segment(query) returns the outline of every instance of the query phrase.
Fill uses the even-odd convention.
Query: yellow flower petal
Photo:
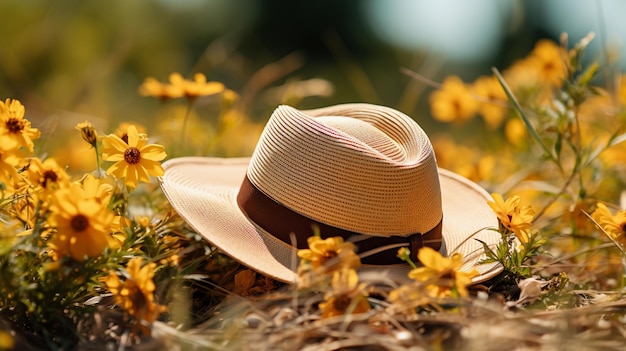
[[[142,158],[147,160],[158,161],[162,161],[167,156],[165,150],[165,148],[161,145],[155,144],[151,144],[141,148],[141,150]]]

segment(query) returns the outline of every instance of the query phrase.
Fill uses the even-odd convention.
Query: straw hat
[[[480,274],[473,282],[488,280],[502,270],[498,264],[478,265],[483,256],[483,246],[477,239],[494,246],[501,238],[498,233],[488,228],[498,228],[497,218],[487,204],[491,197],[478,185],[452,172],[438,168],[430,141],[418,124],[408,116],[391,108],[367,104],[344,104],[304,112],[288,106],[279,106],[270,117],[251,158],[186,157],[173,159],[164,163],[165,173],[160,179],[162,189],[173,207],[188,224],[211,243],[246,266],[280,281],[296,282],[297,248],[307,248],[307,237],[313,235],[313,224],[320,228],[322,237],[342,236],[347,240],[353,240],[361,253],[387,247],[391,249],[362,258],[364,269],[375,269],[383,274],[408,274],[409,266],[395,257],[399,246],[408,246],[414,256],[421,246],[429,246],[448,256],[459,251],[464,257],[463,270],[477,269]]]

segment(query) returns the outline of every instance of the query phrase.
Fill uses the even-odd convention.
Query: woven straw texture
[[[263,133],[251,160],[248,177],[257,188],[283,205],[320,222],[356,232],[371,235],[404,235],[427,232],[438,224],[442,217],[440,192],[435,157],[429,140],[421,128],[407,116],[391,109],[377,106],[352,105],[302,112],[287,106],[280,106],[274,113]]]

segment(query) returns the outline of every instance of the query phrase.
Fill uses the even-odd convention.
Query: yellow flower
[[[525,125],[523,121],[519,118],[515,118],[507,121],[505,127],[505,135],[507,140],[512,144],[516,146],[520,146],[524,144],[527,139],[527,130]]]
[[[108,206],[111,197],[113,193],[114,188],[109,179],[107,178],[97,178],[91,174],[86,174],[82,180],[82,184],[86,197],[94,199],[105,206]]]
[[[567,67],[565,61],[567,57],[565,50],[552,41],[548,40],[539,40],[528,56],[514,62],[504,73],[504,77],[508,85],[515,91],[523,92],[529,89],[534,90],[539,94],[535,102],[547,102],[550,95],[549,90],[553,87],[560,87],[567,75]]]
[[[51,209],[52,215],[49,221],[51,225],[57,228],[49,244],[57,256],[71,256],[74,260],[83,261],[87,257],[98,257],[108,245],[107,238],[114,215],[105,205],[98,202],[95,198],[88,196],[78,183],[72,183],[69,187],[59,190],[54,194]]]
[[[112,222],[110,232],[107,238],[109,242],[109,247],[112,249],[118,249],[122,247],[127,238],[126,228],[129,228],[131,225],[131,221],[127,218],[123,216],[115,216]]]
[[[0,135],[2,138],[1,143],[7,148],[12,148],[23,147],[30,152],[34,152],[34,144],[32,140],[40,137],[40,132],[37,128],[32,128],[30,121],[24,118],[25,110],[24,106],[17,100],[6,99],[6,100],[3,104],[0,100]]]
[[[498,218],[501,222],[508,222],[514,213],[520,201],[520,197],[516,195],[510,198],[505,202],[501,194],[496,193],[491,193],[492,197],[495,201],[488,201],[489,205],[496,214]]]
[[[507,235],[506,230],[514,233],[520,242],[525,245],[529,240],[529,232],[531,227],[535,212],[530,206],[524,206],[520,207],[521,198],[517,195],[511,197],[505,201],[501,195],[497,193],[492,193],[493,201],[488,201],[488,204],[496,214],[502,228],[499,229],[506,231],[502,233]]]
[[[150,181],[149,176],[158,176],[163,175],[163,169],[159,161],[163,160],[167,156],[163,146],[156,144],[147,144],[147,139],[140,136],[135,126],[128,127],[128,143],[124,142],[118,135],[111,134],[103,138],[103,160],[116,162],[108,168],[107,172],[119,179],[124,178],[126,186],[130,188],[135,188],[139,181],[146,182]]]
[[[92,199],[106,207],[109,205],[114,189],[111,178],[97,178],[91,174],[86,174],[81,181],[86,198]],[[129,226],[130,221],[124,217],[120,216],[115,216],[112,221],[110,227],[110,231],[106,237],[107,239],[109,248],[113,249],[117,249],[121,247],[127,238],[125,228]]]
[[[417,287],[412,284],[404,284],[390,291],[388,296],[388,300],[391,304],[389,308],[393,313],[400,312],[410,316],[416,315],[416,308],[422,306],[428,305],[432,303],[432,298],[427,291],[425,291],[424,287]]]
[[[135,126],[141,138],[147,138],[146,130],[145,127],[139,124],[135,123],[122,122],[119,125],[113,133],[114,134],[121,138],[124,142],[128,143],[128,130],[130,126]]]
[[[458,296],[463,297],[468,296],[467,286],[472,283],[472,278],[479,274],[475,269],[469,272],[461,271],[463,263],[463,258],[461,254],[454,254],[449,258],[444,257],[437,251],[429,247],[422,247],[418,253],[418,259],[424,267],[415,268],[409,272],[409,278],[426,284],[428,292],[434,297]]]
[[[2,143],[2,139],[0,137],[0,183],[10,184],[18,179],[18,175],[16,167],[20,162],[21,158],[18,154],[18,150],[6,148],[6,146]]]
[[[340,270],[334,272],[331,283],[331,290],[325,294],[325,300],[318,305],[322,313],[322,318],[326,318],[348,314],[356,314],[366,312],[370,310],[370,306],[363,291],[366,285],[359,284],[357,272],[353,269],[344,267]]]
[[[169,84],[162,83],[151,77],[147,77],[139,88],[139,93],[143,96],[148,96],[155,97],[159,99],[164,100],[182,97],[184,94],[182,87]]]
[[[178,73],[172,73],[169,78],[172,86],[178,87],[183,90],[183,94],[190,102],[201,96],[206,96],[218,94],[224,91],[225,87],[222,83],[213,81],[207,82],[205,74],[200,73],[196,73],[193,80],[186,80]]]
[[[78,124],[77,124],[75,128],[79,131],[80,131],[82,139],[85,141],[93,147],[97,147],[97,133],[95,129],[94,125],[87,121],[85,121]]]
[[[596,210],[592,213],[592,217],[606,232],[606,233],[620,245],[622,250],[626,249],[626,210],[619,210],[613,215],[609,209],[602,203],[598,203]]]
[[[444,80],[441,88],[433,92],[429,98],[432,116],[437,120],[444,122],[465,121],[470,119],[476,114],[479,105],[472,93],[470,88],[457,76],[449,76]]]
[[[564,61],[567,56],[566,51],[551,40],[539,40],[536,44],[529,57],[531,61],[538,73],[537,76],[541,83],[549,84],[556,87],[560,87],[567,74],[567,68]]]
[[[322,267],[325,269],[332,270],[344,266],[354,268],[360,266],[360,260],[354,251],[354,244],[350,242],[344,242],[343,238],[339,237],[331,237],[324,239],[317,235],[307,238],[309,249],[298,250],[298,256],[302,259],[304,264],[310,264],[313,269],[317,269]]]
[[[480,101],[478,112],[483,118],[486,123],[491,129],[495,129],[500,126],[507,112],[507,96],[499,82],[495,76],[482,76],[475,81],[473,87],[476,95],[484,98],[484,101]]]
[[[127,265],[128,278],[122,283],[117,274],[111,272],[105,281],[106,286],[113,295],[115,299],[116,304],[122,308],[132,316],[141,322],[153,323],[161,313],[166,309],[162,306],[154,302],[154,295],[155,285],[153,279],[155,273],[156,263],[148,263],[142,267],[143,258],[136,257],[130,260]]]
[[[222,106],[223,108],[227,108],[231,106],[239,99],[239,95],[234,91],[230,89],[225,89],[222,94]]]
[[[68,186],[70,178],[66,171],[60,166],[54,158],[48,158],[43,161],[38,158],[31,158],[29,162],[27,173],[28,178],[31,184],[35,185],[37,190],[42,189],[45,193],[50,194],[56,190]]]
[[[497,163],[499,172],[495,172],[496,160],[494,156],[481,153],[477,146],[458,145],[450,138],[446,136],[441,136],[431,139],[433,147],[437,156],[437,162],[439,166],[453,171],[469,179],[477,182],[484,181],[493,181],[500,174],[502,170],[506,170],[513,165],[516,169],[518,164],[509,164],[512,158],[503,158],[499,154]]]
[[[518,92],[520,93],[530,89],[537,84],[539,74],[536,68],[536,61],[531,60],[529,57],[525,57],[514,62],[503,72],[504,79],[509,86],[514,92]]]

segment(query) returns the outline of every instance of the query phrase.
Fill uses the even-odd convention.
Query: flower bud
[[[76,129],[80,131],[81,133],[82,138],[93,147],[96,147],[97,141],[97,133],[95,129],[94,125],[87,121],[80,123],[76,126]]]

